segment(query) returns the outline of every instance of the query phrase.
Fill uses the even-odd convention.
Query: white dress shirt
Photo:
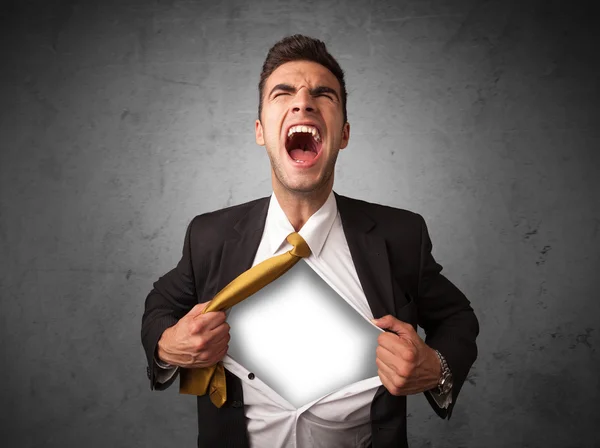
[[[376,375],[338,387],[340,380],[317,364],[312,366],[328,377],[320,384],[306,383],[294,391],[289,384],[285,395],[295,397],[289,401],[228,354],[233,351],[235,320],[250,316],[249,307],[242,307],[246,300],[226,311],[231,328],[230,349],[222,360],[224,367],[242,380],[244,408],[251,448],[284,447],[294,448],[343,447],[354,448],[367,446],[371,439],[370,407],[374,396],[381,383],[375,362],[376,353],[373,347],[369,370]],[[304,284],[300,280],[281,281],[285,276],[301,275],[300,263],[304,262],[367,322],[376,346],[376,337],[382,330],[369,320],[374,317],[360,283],[346,240],[334,195],[332,191],[323,206],[311,216],[298,232],[307,243],[311,250],[310,256],[303,259],[279,279],[277,293],[292,295],[286,285],[294,289],[294,294],[309,297],[315,290],[297,291]],[[289,234],[295,231],[273,193],[270,200],[264,231],[252,267],[268,258],[284,253],[293,247],[285,240]],[[305,341],[306,333],[290,331],[276,334],[286,339],[282,343],[298,347]],[[433,392],[432,396],[440,407],[447,407],[451,402],[451,393],[442,398]],[[261,326],[258,321],[241,331],[252,337]],[[176,369],[164,370],[159,382],[165,382],[175,373]],[[261,312],[265,329],[269,323],[264,306]],[[307,331],[314,332],[320,330],[311,326]],[[242,332],[238,340],[246,338]],[[279,390],[286,390],[283,382]],[[311,396],[315,398],[301,405]],[[367,338],[363,328],[362,339]],[[357,372],[351,372],[356,379]]]

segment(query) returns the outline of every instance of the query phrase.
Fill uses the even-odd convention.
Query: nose
[[[301,112],[299,111],[316,112],[316,104],[313,97],[310,94],[306,88],[300,88],[293,100],[291,104],[292,112]]]

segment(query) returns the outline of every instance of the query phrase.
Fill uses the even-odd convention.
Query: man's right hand
[[[157,353],[159,359],[172,365],[187,368],[200,368],[212,366],[222,359],[228,351],[229,333],[230,327],[226,321],[226,313],[222,311],[217,311],[200,314],[210,301],[195,306],[173,326],[166,329],[158,342]]]

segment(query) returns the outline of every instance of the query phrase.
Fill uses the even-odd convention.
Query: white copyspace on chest
[[[377,376],[376,354],[377,338],[381,332],[372,325],[341,297],[316,273],[302,260],[281,277],[231,309],[227,319],[230,326],[230,337],[228,355],[259,378],[272,389],[292,404],[298,407],[355,382]]]

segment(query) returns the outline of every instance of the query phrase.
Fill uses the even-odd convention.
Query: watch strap
[[[437,390],[439,394],[443,394],[442,383],[443,379],[448,377],[451,373],[451,372],[447,363],[444,357],[443,356],[439,351],[440,350],[435,349],[435,351],[440,360],[442,372],[437,386]]]

